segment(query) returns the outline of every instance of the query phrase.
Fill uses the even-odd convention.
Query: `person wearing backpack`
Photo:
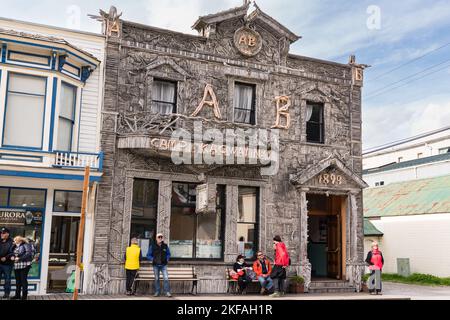
[[[14,240],[13,255],[10,260],[14,262],[14,268],[16,283],[16,289],[15,296],[10,300],[27,300],[28,292],[28,274],[31,268],[33,257],[33,250],[27,239],[18,235]]]

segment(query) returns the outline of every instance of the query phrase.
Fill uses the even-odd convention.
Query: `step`
[[[357,292],[356,291],[356,289],[351,287],[333,287],[311,288],[310,286],[309,293],[353,293]]]
[[[340,288],[347,288],[351,287],[349,282],[347,281],[314,281],[310,283],[310,288],[331,288],[335,287]]]

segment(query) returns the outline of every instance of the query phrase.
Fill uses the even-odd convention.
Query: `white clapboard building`
[[[0,18],[0,226],[9,228],[12,236],[21,235],[35,241],[39,259],[33,264],[29,277],[30,294],[41,294],[66,290],[66,282],[75,267],[77,235],[80,219],[82,189],[85,167],[89,165],[91,169],[84,255],[85,262],[91,254],[95,190],[102,175],[102,155],[99,144],[100,121],[103,93],[103,66],[105,38],[101,35]]]

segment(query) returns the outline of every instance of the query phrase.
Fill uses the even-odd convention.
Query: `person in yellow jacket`
[[[142,259],[141,250],[138,244],[138,240],[135,236],[131,240],[131,245],[126,249],[125,258],[126,282],[126,287],[127,295],[134,295],[133,289],[133,285],[136,274],[140,267],[140,262]]]

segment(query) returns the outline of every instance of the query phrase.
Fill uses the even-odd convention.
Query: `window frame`
[[[3,119],[2,130],[2,147],[12,148],[20,150],[27,150],[42,151],[44,146],[45,129],[46,125],[45,121],[47,109],[48,83],[49,77],[47,76],[39,75],[8,70],[6,76],[7,77],[5,91],[5,98]],[[9,93],[30,96],[38,97],[42,97],[43,99],[42,129],[41,136],[41,143],[40,147],[19,146],[13,145],[9,145],[5,144],[6,113],[7,115]],[[34,78],[45,79],[45,89],[43,95],[37,94],[30,94],[25,92],[11,91],[9,89],[11,75],[16,75]]]
[[[153,103],[160,103],[168,105],[172,105],[172,113],[170,114],[176,114],[178,110],[178,81],[154,77],[151,83],[152,85],[151,89],[152,91],[151,98],[151,102],[150,111],[153,107]],[[173,84],[175,86],[174,95],[174,101],[175,102],[171,103],[165,101],[155,100],[153,96],[153,89],[155,82],[160,82]]]
[[[42,262],[43,251],[44,241],[45,228],[46,218],[46,213],[47,197],[48,191],[47,189],[33,188],[18,187],[10,186],[0,186],[3,188],[8,190],[7,206],[0,206],[0,209],[23,209],[29,211],[35,212],[39,211],[42,212],[42,219],[40,240],[39,257],[39,273],[36,277],[28,276],[28,280],[38,280],[41,278],[43,265]],[[12,189],[25,190],[29,190],[44,191],[44,207],[18,207],[10,206],[11,191]]]
[[[321,102],[306,101],[306,108],[308,108],[308,106],[316,107],[320,107],[321,109],[321,116],[322,122],[310,121],[312,120],[306,121],[306,141],[307,143],[324,145],[326,141],[325,136],[325,104]],[[318,125],[320,130],[319,135],[320,133],[320,141],[314,141],[309,138],[308,137],[308,124],[310,123],[316,125]]]
[[[144,210],[144,208],[152,208],[156,209],[155,228],[155,233],[153,234],[153,238],[149,239],[152,241],[156,241],[156,236],[158,224],[158,211],[159,199],[160,181],[155,179],[150,179],[134,177],[133,180],[133,191],[131,197],[131,202],[130,223],[130,233],[129,238],[130,238],[135,235],[131,232],[131,231],[133,223],[132,220],[133,220],[134,194],[134,183],[139,180],[144,182],[149,181],[156,184],[157,188],[156,204],[152,204],[151,206],[147,207],[143,206],[141,210]],[[143,189],[143,194],[145,197],[145,189]]]
[[[58,119],[58,128],[56,140],[57,148],[55,148],[59,151],[68,152],[72,152],[73,146],[73,135],[76,123],[76,117],[78,102],[78,86],[72,84],[62,80],[59,86],[60,94],[59,104]],[[73,90],[74,94],[73,109],[73,115],[72,113],[73,120],[67,118],[61,115],[61,110],[62,106],[61,97],[62,89],[64,85],[68,86],[69,87]],[[60,131],[60,123],[61,119],[68,121],[72,123],[71,130],[69,148],[69,150],[62,150],[58,144],[59,137]]]
[[[260,211],[261,187],[249,186],[244,186],[240,185],[239,187],[238,185],[238,202],[239,200],[239,188],[252,188],[256,190],[257,191],[256,196],[256,208],[255,220],[257,220],[253,223],[249,222],[240,222],[236,219],[236,224],[238,225],[240,224],[249,225],[253,224],[255,228],[255,235],[254,252],[254,256],[252,257],[246,257],[245,259],[248,261],[255,261],[257,257],[256,258],[257,253],[260,249]],[[238,242],[238,239],[236,239],[236,246]]]
[[[257,124],[256,113],[256,93],[257,91],[256,84],[243,82],[241,81],[234,81],[233,90],[233,122],[235,123],[254,126]],[[239,86],[248,87],[252,88],[252,103],[250,111],[250,119],[250,123],[236,121],[236,110],[242,111],[246,111],[248,112],[250,110],[247,109],[236,107],[236,101],[234,101],[235,97],[236,87]]]
[[[226,212],[227,208],[226,206],[227,190],[227,186],[224,184],[217,184],[217,187],[223,187],[223,201],[222,205],[216,205],[216,209],[220,208],[222,210],[221,215],[221,226],[220,230],[222,242],[221,257],[219,258],[197,258],[197,244],[198,222],[198,216],[201,215],[196,213],[192,215],[194,220],[194,227],[192,249],[192,258],[185,258],[171,257],[171,260],[184,262],[189,261],[201,262],[202,261],[223,262],[225,258],[225,242],[226,232],[225,234]],[[180,208],[196,208],[196,204],[190,204],[183,206],[173,206],[171,202],[171,216],[173,207]],[[199,183],[184,182],[172,181],[172,193],[173,191],[173,184],[185,184],[199,186]],[[170,245],[170,238],[168,245]],[[170,226],[169,227],[169,233],[170,231]]]
[[[53,195],[52,211],[53,215],[61,215],[65,216],[76,215],[81,215],[81,210],[80,208],[80,212],[64,211],[55,211],[55,207],[56,193],[59,192],[82,193],[80,194],[84,193],[82,191],[72,190],[56,190],[55,188]]]

